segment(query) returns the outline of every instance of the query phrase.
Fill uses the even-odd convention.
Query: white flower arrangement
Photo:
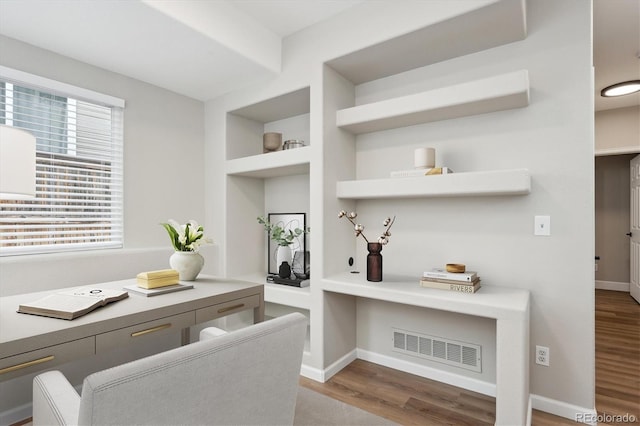
[[[167,223],[160,224],[165,228],[168,233],[175,251],[186,252],[197,252],[201,245],[213,243],[213,241],[209,238],[204,237],[204,231],[203,226],[199,225],[195,220],[191,220],[182,225],[170,218]]]
[[[363,233],[364,229],[363,225],[354,221],[357,216],[357,212],[352,212],[348,213],[344,210],[339,212],[338,217],[341,218],[346,217],[354,226],[354,232],[356,237],[362,236],[367,243],[369,243],[369,241]],[[378,239],[377,242],[383,245],[388,244],[390,235],[391,237],[390,229],[393,224],[395,220],[395,216],[392,217],[394,218],[388,217],[383,221],[384,230],[382,234]]]

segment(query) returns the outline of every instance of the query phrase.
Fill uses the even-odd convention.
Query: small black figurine
[[[291,269],[287,261],[283,261],[279,268],[279,276],[282,278],[286,278],[286,279],[290,278],[291,274]]]

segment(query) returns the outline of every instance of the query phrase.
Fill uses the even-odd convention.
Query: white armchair
[[[307,319],[298,312],[240,329],[92,374],[85,378],[80,396],[59,371],[46,372],[35,377],[33,388],[33,425],[114,425],[237,424],[285,425],[293,422]]]

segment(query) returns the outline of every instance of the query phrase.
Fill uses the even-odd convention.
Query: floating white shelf
[[[409,31],[404,34],[328,61],[328,65],[354,84],[360,84],[451,59],[525,39],[527,33],[526,2],[522,1],[504,1],[478,2],[465,13],[453,16],[427,17],[431,22],[423,28]]]
[[[529,87],[528,70],[513,72],[470,82],[455,85],[382,101],[365,104],[336,111],[337,126],[356,134],[366,133],[425,123],[504,110],[527,106],[529,102]]]
[[[303,87],[303,88],[271,98],[228,112],[237,115],[253,120],[264,123],[280,120],[303,114],[309,113],[310,109],[310,87]]]
[[[337,182],[336,192],[338,198],[345,199],[403,198],[418,198],[464,196],[522,195],[529,194],[531,183],[530,175],[528,169],[505,170],[459,173],[436,175],[413,178],[398,178],[343,181]]]
[[[310,310],[310,300],[311,296],[310,287],[301,288],[279,284],[267,283],[265,275],[261,274],[251,274],[235,277],[234,279],[256,283],[264,284],[265,302],[274,303],[303,309]]]
[[[278,151],[235,159],[226,161],[226,171],[227,175],[233,175],[260,178],[264,178],[302,174],[309,173],[309,167],[311,152],[311,146],[306,146],[301,148]]]
[[[529,292],[525,290],[488,285],[484,285],[475,293],[466,293],[420,287],[419,282],[419,273],[415,278],[385,274],[382,282],[367,282],[365,273],[355,274],[346,272],[323,279],[321,283],[322,290],[397,303],[436,309],[483,317],[499,319],[521,319],[528,316],[529,302]]]

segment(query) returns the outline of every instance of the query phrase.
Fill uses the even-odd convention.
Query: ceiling
[[[347,9],[369,0],[220,0],[212,1],[190,0],[130,0],[126,1],[106,0],[83,1],[71,0],[0,0],[0,34],[29,43],[84,62],[147,82],[201,100],[207,100],[255,82],[273,77],[280,72],[282,39],[304,28],[329,18]],[[599,97],[600,89],[611,84],[640,77],[640,0],[594,0],[594,35],[595,109],[600,110],[640,105],[640,94],[611,99]]]
[[[609,85],[628,80],[640,80],[640,0],[594,0],[594,18],[593,22],[594,42],[595,94],[595,111],[640,105],[640,93],[614,98],[604,98],[600,96],[600,90]]]

